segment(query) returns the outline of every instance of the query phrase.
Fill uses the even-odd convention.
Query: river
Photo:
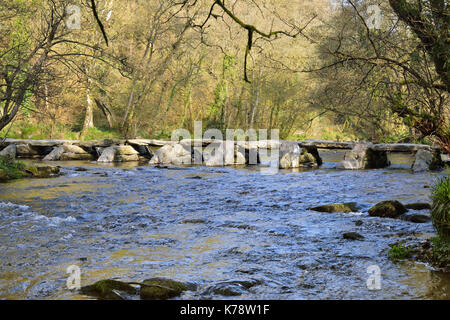
[[[396,154],[391,156],[392,167],[380,170],[342,171],[333,168],[342,158],[342,152],[320,152],[325,164],[320,169],[302,170],[284,170],[275,175],[262,175],[259,168],[224,168],[190,167],[162,169],[134,164],[100,165],[88,162],[58,162],[64,175],[50,179],[24,179],[0,185],[0,299],[90,299],[66,288],[67,266],[76,265],[81,268],[81,284],[86,285],[102,279],[113,278],[128,281],[139,281],[158,276],[191,283],[193,289],[184,293],[182,299],[450,299],[450,275],[441,273],[423,263],[408,261],[395,263],[388,259],[389,245],[401,240],[420,242],[435,235],[431,223],[420,224],[399,220],[369,217],[367,211],[372,205],[384,200],[398,200],[403,203],[430,202],[430,187],[437,179],[450,172],[412,174],[408,169],[412,160],[408,155]],[[320,213],[306,210],[313,206],[339,202],[357,202],[361,210],[357,213]],[[246,281],[247,287],[235,286],[236,296],[226,297],[217,294],[212,288],[229,281]],[[369,276],[366,268],[375,264],[381,269],[381,290],[368,290],[366,283]],[[362,241],[343,240],[342,233],[354,230],[365,237]],[[355,221],[363,221],[358,227]],[[80,166],[87,171],[78,171]]]

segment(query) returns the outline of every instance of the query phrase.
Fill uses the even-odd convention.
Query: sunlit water
[[[133,164],[102,166],[87,162],[60,163],[64,175],[58,178],[37,180],[22,180],[0,185],[0,299],[88,299],[66,288],[67,267],[74,264],[81,268],[82,286],[102,279],[113,278],[128,281],[138,281],[157,276],[193,283],[197,289],[183,294],[182,299],[230,298],[213,294],[209,288],[220,282],[235,280],[250,281],[255,285],[233,298],[250,299],[450,299],[450,276],[432,270],[431,266],[415,262],[392,263],[387,256],[389,245],[400,240],[420,242],[435,235],[431,223],[420,224],[399,220],[368,217],[367,211],[374,203],[395,198],[403,203],[430,202],[430,185],[449,172],[413,174],[408,170],[411,158],[403,155],[392,156],[393,166],[385,170],[341,171],[333,168],[342,157],[342,152],[321,152],[326,164],[321,169],[284,171],[274,175],[262,175],[258,168],[216,168],[198,167],[161,169]],[[308,207],[337,202],[357,202],[361,209],[359,213],[348,214],[338,213],[329,214],[309,211]],[[378,265],[381,270],[381,290],[372,291],[367,288],[367,266]],[[344,240],[342,234],[350,231],[358,232],[366,238],[361,241]],[[86,168],[86,172],[74,171],[79,166]],[[364,222],[361,226],[354,225],[357,220]]]

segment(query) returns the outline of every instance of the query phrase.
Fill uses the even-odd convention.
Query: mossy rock
[[[352,212],[356,212],[358,211],[358,207],[356,203],[352,202],[350,203],[344,203],[334,204],[324,205],[307,209],[313,211],[330,213],[339,212],[347,213]]]
[[[305,153],[301,155],[299,159],[301,165],[302,164],[308,164],[317,165],[317,162],[315,157],[310,153]]]
[[[179,296],[188,289],[187,285],[181,282],[176,281],[168,279],[160,278],[153,278],[144,281],[141,287],[140,291],[140,295],[141,299],[146,300],[165,300]]]
[[[59,168],[55,166],[43,165],[37,165],[33,166],[31,165],[26,168],[27,173],[30,175],[35,178],[47,178],[58,175],[60,173],[60,169]]]
[[[102,280],[97,282],[92,285],[86,286],[81,288],[80,291],[83,294],[99,298],[105,300],[121,300],[121,297],[112,291],[115,290],[125,292],[131,294],[136,294],[136,289],[132,286],[126,283],[120,281],[112,280]]]
[[[431,205],[427,203],[412,203],[404,205],[406,209],[417,210],[431,210]]]
[[[373,217],[396,218],[403,214],[407,212],[407,209],[398,201],[384,201],[377,204],[371,208],[369,210],[369,215]]]

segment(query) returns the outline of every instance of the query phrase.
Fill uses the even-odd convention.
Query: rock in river
[[[426,215],[418,214],[414,214],[405,217],[405,220],[408,221],[415,223],[427,223],[431,221],[431,217]]]
[[[313,211],[330,213],[339,212],[347,213],[352,212],[356,212],[358,211],[358,207],[356,203],[352,202],[350,203],[344,203],[334,204],[324,205],[307,209]]]
[[[37,164],[36,165],[30,166],[27,167],[27,172],[30,173],[33,177],[38,178],[46,178],[53,177],[59,175],[60,171],[59,167],[47,165]]]
[[[442,167],[443,165],[441,158],[440,153],[436,152],[437,153],[433,153],[427,150],[421,149],[416,152],[414,163],[413,163],[411,168],[414,173],[416,173],[431,170],[436,170]]]
[[[80,289],[81,294],[92,296],[100,299],[109,300],[119,300],[123,299],[114,291],[119,291],[125,292],[129,294],[136,294],[136,289],[130,285],[126,283],[120,281],[112,280],[102,280],[97,282],[92,285],[85,286]]]
[[[164,146],[155,152],[155,154],[151,160],[149,164],[158,165],[162,164],[185,165],[191,165],[193,162],[193,157],[192,150],[189,145],[189,147],[180,143],[175,144],[168,144]]]
[[[143,285],[141,285],[140,294],[141,299],[146,300],[164,300],[176,297],[180,295],[188,289],[187,285],[181,282],[176,281],[168,279],[160,278],[154,278],[143,281]]]
[[[0,156],[6,156],[12,159],[16,159],[17,149],[16,145],[12,144],[5,148],[0,152]]]
[[[369,215],[373,217],[396,218],[403,214],[407,212],[407,209],[398,201],[384,201],[377,204],[371,208],[369,210]]]
[[[379,151],[374,149],[372,144],[366,144],[362,143],[360,144],[356,144],[354,148],[350,151],[346,152],[344,159],[344,161],[340,162],[337,167],[339,169],[350,169],[354,170],[367,169],[375,169],[388,167],[390,164],[386,151]]]
[[[209,288],[207,291],[208,294],[212,294],[226,296],[230,297],[233,296],[240,296],[246,293],[248,289],[252,288],[254,286],[261,284],[261,281],[257,280],[237,280],[233,281],[227,281],[218,283]]]
[[[284,169],[297,168],[301,165],[300,164],[301,149],[298,144],[290,142],[283,142],[280,147],[279,152],[279,168]]]
[[[363,240],[364,238],[365,237],[359,234],[360,233],[353,232],[343,233],[343,238],[349,240]]]
[[[406,204],[404,205],[406,209],[417,210],[431,210],[431,205],[427,203],[409,203],[411,204]]]

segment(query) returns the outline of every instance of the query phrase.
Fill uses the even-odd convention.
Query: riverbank
[[[31,164],[18,161],[6,156],[0,156],[0,183],[23,178],[45,178],[54,177],[59,175],[60,171],[58,167],[49,165],[41,164]]]

